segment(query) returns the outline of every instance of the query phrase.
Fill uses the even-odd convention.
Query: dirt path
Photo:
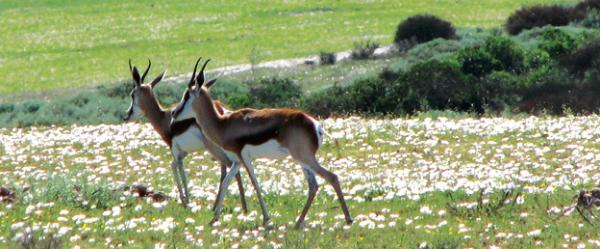
[[[255,69],[264,68],[289,68],[299,66],[299,65],[310,64],[316,65],[320,63],[318,54],[313,56],[303,57],[297,58],[276,60],[260,63],[254,66]],[[252,69],[252,64],[241,64],[239,65],[228,66],[206,71],[209,74],[223,76],[248,71]],[[190,73],[180,74],[166,77],[163,81],[170,83],[185,82],[191,77],[191,71]],[[394,50],[392,45],[377,48],[374,53],[375,56],[385,56],[389,54]],[[350,59],[351,54],[351,50],[340,52],[335,53],[336,63],[342,61]]]

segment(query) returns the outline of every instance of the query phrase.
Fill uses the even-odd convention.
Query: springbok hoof
[[[294,225],[294,229],[300,229],[304,227],[304,222],[296,222],[295,227]]]
[[[209,226],[215,226],[213,225],[219,221],[217,218],[214,218],[209,222]]]
[[[189,203],[187,199],[180,199],[180,205],[185,208],[187,208]]]
[[[273,226],[273,224],[271,220],[270,219],[266,219],[264,220],[263,221],[263,226],[267,228],[272,228]]]
[[[347,219],[346,222],[347,225],[352,225],[353,223],[353,219],[351,218],[349,219]]]

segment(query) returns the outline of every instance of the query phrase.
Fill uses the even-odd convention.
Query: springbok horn
[[[190,80],[188,84],[188,87],[191,87],[193,85],[197,70],[197,68],[201,59],[203,58],[201,57],[199,57],[196,63],[194,68],[193,73]]]
[[[205,77],[204,72],[205,68],[210,61],[212,59],[208,58],[210,59],[207,59],[203,65],[203,66],[197,77],[196,82],[197,83],[201,85],[204,83],[205,79]]]
[[[149,71],[151,66],[151,62],[149,58],[148,59],[149,63],[147,68],[143,74],[141,78],[141,83],[143,83],[146,76]]]
[[[129,58],[129,64],[130,72],[132,72],[131,58]]]

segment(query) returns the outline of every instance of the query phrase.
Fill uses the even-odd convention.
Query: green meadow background
[[[0,99],[13,99],[22,96],[41,96],[46,99],[72,90],[116,83],[129,78],[127,61],[130,57],[134,62],[145,66],[147,58],[152,58],[154,73],[167,68],[169,75],[189,72],[196,57],[201,56],[213,58],[213,67],[288,58],[317,54],[321,51],[340,51],[352,48],[355,41],[367,39],[383,44],[391,44],[396,25],[408,16],[421,13],[435,14],[451,22],[458,27],[500,27],[508,15],[520,6],[542,3],[555,3],[570,4],[576,1],[534,0],[482,1],[409,0],[405,1],[201,1],[24,1],[2,0],[0,6]]]

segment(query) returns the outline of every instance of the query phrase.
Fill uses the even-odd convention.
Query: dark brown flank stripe
[[[198,127],[198,126],[195,121],[195,119],[191,118],[193,119],[188,119],[180,121],[178,121],[174,123],[170,126],[170,134],[169,138],[172,140],[173,137],[180,135],[187,131],[190,127]]]
[[[236,116],[246,124],[241,126],[247,126],[262,127],[262,129],[254,130],[250,134],[246,133],[232,138],[228,141],[233,141],[234,146],[230,146],[240,152],[245,145],[260,145],[272,139],[276,139],[280,145],[287,147],[285,139],[287,133],[296,128],[305,129],[306,134],[311,134],[311,141],[314,149],[318,148],[318,140],[314,126],[312,121],[308,115],[300,111],[288,109],[265,109],[261,110],[249,109],[244,109],[234,112],[229,118]],[[273,112],[275,115],[268,115]]]
[[[247,144],[254,145],[259,145],[264,143],[271,139],[275,139],[279,140],[278,136],[280,133],[281,125],[279,125],[273,124],[272,126],[266,127],[262,130],[256,132],[252,134],[246,134],[235,139],[236,143],[243,145]]]

